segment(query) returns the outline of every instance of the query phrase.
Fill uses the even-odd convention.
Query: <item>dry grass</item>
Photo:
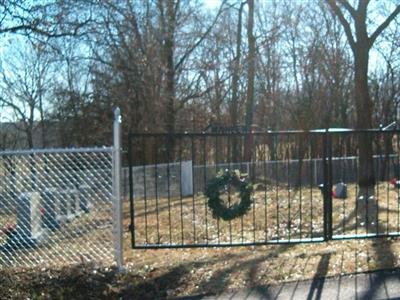
[[[52,232],[48,230],[44,231],[42,238],[43,242],[38,246],[34,248],[24,248],[8,250],[6,252],[0,251],[0,269],[13,266],[24,267],[34,266],[53,267],[59,268],[68,265],[81,262],[94,261],[102,261],[106,264],[111,262],[113,257],[111,204],[101,204],[86,214],[82,214],[66,223],[64,223],[60,229]],[[0,229],[6,224],[11,224],[16,225],[16,215],[0,215]],[[6,236],[0,232],[0,246],[6,245]]]
[[[331,276],[382,269],[391,269],[400,267],[400,244],[397,238],[390,238],[333,241],[320,243],[213,248],[140,250],[132,250],[129,228],[130,221],[129,205],[126,201],[124,216],[124,256],[129,272],[116,276],[114,271],[84,271],[85,267],[60,272],[48,270],[5,274],[0,279],[5,298],[11,290],[22,295],[49,295],[42,298],[62,297],[69,298],[77,297],[76,290],[82,298],[94,295],[98,298],[164,299],[169,297],[208,293],[218,293],[223,291],[255,286],[307,279],[317,276]],[[288,238],[290,224],[291,238],[319,237],[322,233],[322,214],[323,204],[321,192],[317,189],[290,190],[290,218],[289,218],[289,192],[283,187],[277,190],[273,189],[267,191],[267,199],[264,191],[257,191],[254,206],[243,219],[243,237],[245,241],[264,241],[265,239]],[[198,195],[194,198],[181,199],[158,199],[158,214],[160,242],[166,244],[171,240],[176,243],[180,243],[183,237],[185,243],[218,242],[218,224],[220,242],[238,241],[242,239],[242,223],[241,219],[230,222],[216,221],[206,209],[204,196]],[[375,194],[379,208],[379,232],[397,231],[399,214],[397,198],[397,190],[390,187],[385,183],[381,183]],[[136,203],[136,237],[138,243],[146,243],[145,226],[147,221],[147,242],[158,243],[157,224],[157,209],[155,200],[149,200],[144,208],[144,201],[139,199]],[[333,199],[333,212],[334,234],[354,233],[356,229],[351,226],[356,224],[355,205],[356,186],[349,186],[349,197],[345,200]],[[75,238],[75,244],[71,246],[66,239],[63,247],[71,251],[78,250],[94,237],[88,232],[82,232],[82,236]],[[110,225],[99,223],[99,230],[110,230],[102,227]],[[365,232],[365,227],[359,227],[357,233]],[[312,224],[311,223],[311,198],[313,207]],[[78,219],[70,225],[79,226]],[[300,231],[300,210],[302,218]],[[343,233],[343,219],[346,227]],[[195,223],[196,234],[192,231]],[[17,284],[18,280],[26,282]],[[277,219],[277,204],[279,214]],[[205,226],[206,217],[208,227]]]
[[[135,237],[137,245],[160,244],[207,244],[230,243],[262,243],[266,241],[293,240],[304,240],[323,237],[323,199],[321,191],[317,188],[288,189],[284,187],[268,189],[255,192],[253,205],[245,216],[228,222],[213,218],[207,206],[207,200],[202,193],[189,198],[179,198],[139,199],[135,200]],[[385,183],[380,183],[375,189],[375,200],[363,201],[356,201],[358,192],[356,185],[349,185],[347,199],[332,199],[332,219],[333,235],[348,235],[374,233],[384,234],[399,232],[400,222],[399,216],[400,208],[398,200],[398,191]],[[371,212],[377,221],[373,220],[367,224],[365,218],[367,206],[368,215],[371,220]]]

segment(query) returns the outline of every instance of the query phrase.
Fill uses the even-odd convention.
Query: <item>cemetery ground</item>
[[[321,277],[338,276],[384,269],[398,269],[400,265],[400,244],[398,238],[380,238],[280,245],[178,249],[132,250],[128,226],[130,222],[129,203],[125,202],[124,222],[124,255],[127,272],[118,273],[114,268],[86,262],[75,266],[43,267],[32,269],[0,269],[0,299],[13,298],[50,299],[57,298],[80,299],[115,299],[119,298],[142,299],[162,299],[188,295],[213,294],[250,287]],[[219,221],[220,242],[247,240],[282,237],[287,237],[290,228],[292,238],[308,237],[321,235],[322,199],[319,189],[302,189],[301,196],[297,190],[257,190],[253,206],[243,219],[243,234],[241,218],[231,222]],[[217,222],[206,209],[204,195],[188,198],[182,199],[159,199],[157,212],[156,201],[147,201],[146,207],[141,199],[136,200],[135,211],[136,236],[138,244],[146,241],[145,230],[147,221],[147,241],[167,243],[171,240],[177,242],[183,240],[189,242],[197,241],[204,242],[207,234],[210,243],[218,240]],[[376,191],[379,221],[378,232],[397,231],[399,211],[397,190],[385,183],[381,183]],[[352,233],[357,229],[359,234],[365,232],[365,227],[357,228],[354,214],[356,186],[348,185],[348,199],[333,199],[333,234]],[[196,234],[193,236],[193,198],[195,213]],[[288,207],[288,192],[290,192],[290,218]],[[313,219],[309,214],[313,200]],[[278,203],[279,221],[275,217]],[[300,205],[302,212],[301,231],[300,224]],[[206,215],[208,227],[204,229]],[[157,233],[157,218],[160,226]]]

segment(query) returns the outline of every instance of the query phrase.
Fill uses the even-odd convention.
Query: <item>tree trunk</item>
[[[241,56],[241,51],[242,29],[242,14],[244,3],[242,3],[239,8],[238,16],[238,20],[236,40],[236,55],[234,61],[234,68],[232,78],[232,95],[230,107],[230,112],[231,124],[235,129],[238,125],[238,102],[239,76]],[[237,137],[232,137],[232,162],[238,162],[239,158],[239,146]]]
[[[369,51],[378,37],[382,32],[397,16],[400,12],[400,5],[397,5],[395,9],[376,29],[370,36],[368,36],[367,23],[368,23],[367,12],[368,0],[359,0],[357,7],[353,6],[346,0],[329,0],[328,3],[332,11],[338,18],[343,27],[354,56],[354,82],[355,100],[357,116],[357,129],[368,129],[372,128],[372,114],[373,108],[369,93],[368,82],[368,69]],[[362,220],[368,226],[373,225],[376,215],[376,211],[377,204],[374,198],[374,193],[375,177],[373,165],[373,140],[369,133],[363,132],[357,134],[358,150],[358,182],[359,190],[357,218]],[[344,9],[348,12],[353,21],[354,30],[343,12]]]
[[[161,62],[162,60],[163,77],[164,75],[162,88],[165,101],[164,110],[164,124],[166,133],[171,133],[175,132],[176,115],[175,104],[175,64],[174,60],[175,40],[176,8],[173,0],[159,0],[160,20],[161,30],[163,35],[161,47],[162,51]],[[175,142],[173,138],[169,138],[165,141],[166,147],[165,160],[174,160],[174,154],[173,156]]]
[[[374,192],[375,178],[373,160],[373,140],[372,135],[366,132],[362,132],[357,135],[358,149],[358,184],[359,188],[358,197],[358,211],[357,216],[360,224],[365,224],[367,229],[374,229],[373,227],[376,223],[376,202],[374,198]],[[354,54],[355,62],[355,99],[357,115],[357,129],[368,129],[372,128],[372,104],[369,93],[368,84],[368,62],[369,48],[360,46],[363,43],[359,43]]]
[[[33,131],[32,127],[28,127],[30,128],[27,128],[26,132],[28,147],[28,149],[33,149],[34,147],[33,138],[33,134],[32,130]]]
[[[248,0],[248,5],[249,9],[248,16],[248,27],[247,29],[249,53],[248,54],[248,70],[247,91],[246,108],[246,112],[245,127],[249,130],[252,125],[253,121],[254,107],[254,91],[255,69],[255,56],[256,52],[255,45],[255,38],[253,33],[254,21],[254,0]]]
[[[44,115],[43,102],[42,91],[40,91],[39,98],[39,106],[41,131],[42,144],[42,148],[46,148],[47,146],[47,135]]]
[[[355,54],[355,97],[357,116],[357,129],[368,129],[372,128],[372,104],[369,93],[368,84],[368,49],[360,47],[358,48]],[[360,187],[370,187],[375,185],[375,178],[373,166],[373,141],[369,133],[361,133],[357,135],[359,151],[358,183]]]
[[[167,132],[175,132],[175,77],[174,54],[174,43],[175,21],[175,14],[174,1],[170,0],[167,3],[167,10],[165,34],[164,40],[163,51],[163,61],[165,69],[165,84],[164,88],[166,105],[165,107],[166,127]]]
[[[254,107],[254,91],[255,69],[255,56],[256,52],[255,43],[255,38],[253,33],[254,21],[254,0],[247,0],[249,12],[248,13],[248,21],[247,32],[249,49],[248,58],[248,71],[246,109],[245,126],[247,131],[252,131]],[[253,142],[253,137],[250,133],[245,143],[244,156],[244,161],[250,161],[252,152]]]

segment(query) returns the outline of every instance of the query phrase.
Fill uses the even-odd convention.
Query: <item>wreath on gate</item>
[[[226,221],[228,221],[244,215],[249,210],[252,203],[251,195],[253,191],[253,185],[247,182],[244,176],[242,176],[238,170],[232,171],[227,170],[224,172],[219,172],[209,183],[206,188],[205,194],[208,199],[208,205],[214,218],[220,218]],[[239,190],[240,202],[236,203],[229,207],[224,202],[220,197],[221,191],[227,191],[230,186],[234,187]]]

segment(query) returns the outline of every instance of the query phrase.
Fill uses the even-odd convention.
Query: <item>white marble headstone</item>
[[[182,196],[185,197],[193,195],[193,170],[192,161],[182,161],[181,176],[181,182]]]
[[[41,200],[40,194],[37,192],[31,192],[33,193],[29,193],[30,202],[30,206],[31,212],[30,211],[31,219],[31,234],[32,238],[39,238],[42,233],[42,223]]]

